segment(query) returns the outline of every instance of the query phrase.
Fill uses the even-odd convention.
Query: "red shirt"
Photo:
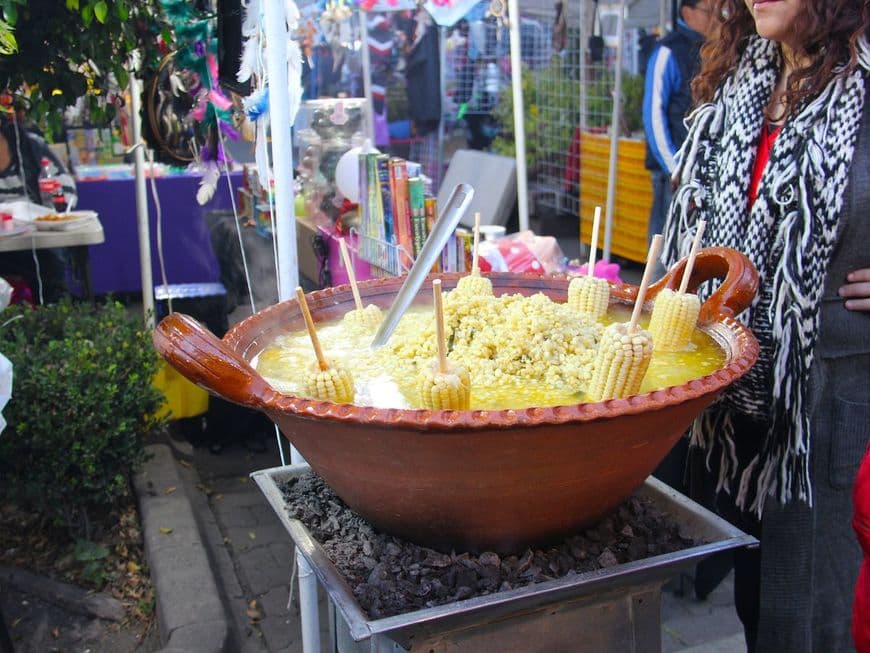
[[[775,140],[781,130],[781,126],[776,126],[770,131],[767,121],[765,121],[762,128],[755,160],[752,172],[749,189],[749,208],[751,209],[757,197],[757,191],[759,183],[765,167],[769,159],[772,147]]]
[[[858,580],[855,588],[852,630],[856,648],[859,653],[865,653],[870,652],[870,447],[863,458],[855,483],[853,494],[854,513],[852,522],[858,541],[864,551],[864,560],[860,569]]]

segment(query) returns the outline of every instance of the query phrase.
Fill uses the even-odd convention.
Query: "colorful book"
[[[397,244],[393,211],[392,193],[390,179],[389,155],[379,154],[376,159],[377,163],[377,177],[379,186],[384,229],[384,241],[390,245]],[[395,273],[399,273],[397,260],[394,247],[387,247],[387,268]]]
[[[424,184],[422,179],[418,177],[408,178],[408,192],[414,251],[414,257],[419,256],[428,234],[426,227]]]
[[[433,196],[425,196],[424,199],[426,232],[427,236],[431,233],[437,220],[437,198]],[[443,270],[440,260],[433,265],[433,273]]]
[[[405,160],[397,157],[390,158],[389,167],[390,173],[391,193],[393,205],[393,218],[396,242],[408,256],[403,261],[403,266],[409,268],[413,265],[414,247],[409,201],[407,168]]]
[[[377,161],[378,153],[370,153],[366,155],[367,169],[367,199],[369,206],[369,229],[368,234],[370,238],[369,245],[369,261],[377,268],[384,267],[383,260],[386,254],[384,246],[378,245],[378,241],[383,241],[385,237],[384,219],[378,180]]]

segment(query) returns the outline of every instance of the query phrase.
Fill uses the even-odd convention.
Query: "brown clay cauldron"
[[[724,279],[717,290],[703,305],[699,325],[721,345],[727,357],[721,370],[683,384],[624,399],[572,405],[511,410],[440,411],[363,407],[312,400],[278,393],[248,363],[280,334],[305,328],[296,300],[276,304],[239,323],[220,340],[189,316],[173,313],[159,324],[153,338],[157,351],[185,376],[212,393],[268,414],[311,466],[349,506],[383,531],[438,549],[513,551],[575,532],[612,511],[643,483],[696,417],[719,393],[749,370],[759,356],[756,338],[733,317],[748,307],[757,290],[757,273],[748,258],[728,248],[708,248],[699,252],[689,285],[690,292],[707,279]],[[496,294],[542,292],[556,301],[566,301],[568,278],[494,273],[490,276]],[[311,293],[307,298],[315,322],[338,319],[354,306],[351,288],[345,285]],[[387,308],[403,282],[402,277],[361,282],[359,291],[365,302]],[[681,261],[647,292],[651,301],[662,287],[677,288],[686,261]],[[611,301],[631,304],[638,291],[637,286],[612,285]],[[431,302],[430,278],[417,295],[421,302]],[[454,286],[461,275],[441,275],[446,290]]]

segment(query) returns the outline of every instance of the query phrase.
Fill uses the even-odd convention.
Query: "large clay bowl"
[[[161,321],[153,337],[156,349],[185,376],[216,395],[265,412],[316,471],[348,505],[382,530],[437,549],[510,551],[531,543],[542,543],[570,533],[608,514],[640,486],[695,418],[720,392],[748,371],[758,356],[757,340],[733,317],[749,305],[758,287],[755,269],[743,255],[721,247],[699,252],[689,289],[711,278],[725,279],[702,309],[700,324],[722,347],[728,359],[720,370],[684,384],[618,400],[564,406],[506,410],[438,411],[370,408],[319,401],[277,393],[248,363],[279,334],[305,328],[295,300],[274,305],[241,322],[220,340],[187,315],[173,314]],[[496,294],[543,292],[558,302],[566,299],[568,278],[497,274],[491,277]],[[307,297],[315,322],[336,319],[354,307],[351,289],[345,285],[312,293]],[[404,279],[396,278],[361,283],[363,301],[387,307]],[[664,286],[676,287],[684,264],[680,263],[647,293],[651,299]],[[621,284],[612,288],[612,301],[631,303],[638,288]],[[420,291],[420,301],[431,301],[431,278]],[[445,288],[454,287],[459,275],[442,276]]]

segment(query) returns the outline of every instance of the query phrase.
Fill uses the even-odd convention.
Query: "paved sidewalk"
[[[248,476],[250,472],[281,465],[273,438],[265,442],[266,453],[253,453],[239,445],[232,445],[216,456],[203,447],[193,447],[182,441],[172,442],[176,455],[182,462],[179,468],[192,503],[229,618],[230,642],[228,650],[241,652],[302,653],[298,603],[298,588],[294,587],[294,601],[288,609],[294,553],[290,538],[258,488]],[[741,653],[746,650],[731,598],[731,581],[729,577],[703,602],[665,590],[662,602],[662,653]],[[324,592],[320,591],[322,640],[325,652],[328,640],[328,621]]]

